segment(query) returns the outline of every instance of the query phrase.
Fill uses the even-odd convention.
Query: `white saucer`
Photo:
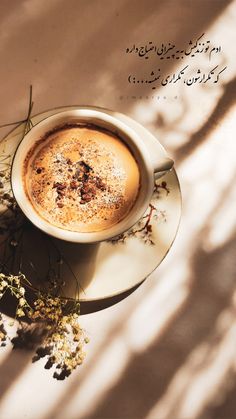
[[[22,260],[22,272],[27,274],[34,288],[42,288],[46,285],[45,276],[57,275],[60,270],[60,276],[63,280],[61,295],[74,298],[79,288],[79,297],[81,301],[94,301],[113,297],[129,291],[141,283],[161,262],[168,252],[176,236],[181,216],[181,195],[179,183],[175,170],[172,171],[158,180],[158,184],[167,185],[168,193],[166,189],[161,187],[154,193],[150,204],[154,207],[149,207],[148,214],[152,211],[151,223],[152,233],[146,229],[115,242],[103,242],[99,244],[87,245],[73,244],[50,238],[42,233],[34,227],[27,226],[24,232],[24,250]],[[1,142],[0,147],[1,152],[12,156],[23,135],[24,123],[15,129]],[[146,142],[157,142],[154,136],[142,126],[130,118],[122,114],[104,110],[125,122],[142,135]],[[68,109],[68,107],[60,107],[32,117],[33,124],[55,113]],[[145,217],[141,225],[137,224],[132,230],[141,230],[147,220]],[[52,260],[50,261],[51,273],[48,269],[48,252]],[[75,276],[78,280],[80,288],[76,283]]]

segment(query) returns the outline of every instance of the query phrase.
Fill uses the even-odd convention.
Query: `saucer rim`
[[[180,213],[175,233],[170,244],[169,245],[167,250],[161,259],[155,267],[147,275],[134,285],[122,290],[104,297],[94,298],[80,298],[78,295],[78,301],[83,304],[95,302],[101,302],[105,300],[109,300],[115,297],[121,296],[126,293],[132,293],[132,289],[134,291],[154,272],[163,261],[170,251],[172,247],[178,233],[182,217],[183,201],[181,188],[179,179],[176,171],[174,167],[171,171],[174,174],[179,194]],[[33,115],[32,119],[40,116],[49,112],[55,111],[59,110],[56,113],[62,112],[62,110],[68,109],[79,108],[77,109],[84,108],[95,109],[102,110],[109,113],[116,113],[116,115],[120,115],[132,120],[130,116],[126,115],[121,112],[98,106],[88,105],[65,105],[51,108]],[[0,140],[0,144],[7,140],[7,139],[14,131],[22,126],[26,122],[22,121],[13,128]],[[69,297],[60,296],[60,298],[67,300],[68,302],[75,301],[75,298]],[[35,292],[39,289],[28,285],[28,288]],[[15,153],[15,151],[11,157],[11,167]],[[138,121],[133,121],[141,126],[142,126]],[[161,143],[157,140],[162,148],[164,148]],[[104,240],[99,243],[107,242],[107,240]],[[47,116],[41,120],[47,119]],[[150,135],[154,136],[150,131]],[[86,245],[86,242],[81,244]],[[148,131],[144,126],[144,128]]]

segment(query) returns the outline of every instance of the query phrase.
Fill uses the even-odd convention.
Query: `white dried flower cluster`
[[[73,370],[83,363],[85,357],[84,344],[88,344],[89,340],[85,335],[84,331],[79,324],[79,303],[76,304],[73,309],[66,314],[63,312],[66,310],[67,300],[56,297],[48,296],[39,296],[41,297],[34,302],[34,310],[31,317],[34,321],[44,323],[47,332],[42,345],[37,349],[34,361],[43,357],[47,357],[47,361],[45,367],[48,369],[55,365],[56,369],[53,376],[57,379],[61,380],[70,375]]]
[[[84,346],[89,341],[79,323],[79,302],[75,303],[71,309],[68,309],[68,301],[49,294],[39,294],[32,307],[27,303],[26,294],[26,290],[23,284],[27,283],[26,277],[21,273],[18,275],[7,275],[0,272],[0,299],[7,291],[17,299],[16,318],[20,320],[24,317],[31,321],[31,324],[38,324],[41,328],[43,340],[36,351],[36,356],[32,359],[35,361],[43,357],[47,357],[45,368],[50,368],[55,365],[56,369],[53,376],[57,379],[63,379],[71,374],[71,373],[77,366],[81,365],[85,357]],[[17,339],[24,341],[26,334],[29,338],[29,328],[22,322],[17,332],[19,338],[13,338],[12,342],[15,346]],[[7,336],[1,317],[0,318],[0,345],[5,347]],[[22,345],[17,346],[22,348]]]
[[[19,317],[27,316],[30,311],[32,310],[25,297],[25,289],[23,285],[22,286],[22,281],[26,282],[26,278],[24,274],[20,273],[18,274],[20,275],[7,275],[3,273],[0,273],[0,299],[3,297],[6,291],[9,291],[18,301],[16,312],[16,318],[21,318]]]

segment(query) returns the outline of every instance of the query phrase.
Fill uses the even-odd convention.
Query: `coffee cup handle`
[[[154,164],[154,169],[155,179],[157,179],[161,177],[173,168],[174,162],[171,158],[167,157],[162,157],[161,159]]]

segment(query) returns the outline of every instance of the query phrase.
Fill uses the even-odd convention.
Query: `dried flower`
[[[21,317],[25,316],[25,315],[24,311],[20,308],[19,307],[16,311],[16,316],[20,318]]]
[[[37,349],[34,361],[43,357],[47,356],[47,362],[44,368],[50,368],[54,365],[57,370],[53,376],[57,379],[63,379],[69,375],[77,366],[82,364],[85,354],[83,350],[83,343],[88,341],[84,334],[84,332],[78,323],[79,313],[74,311],[74,310],[78,309],[78,305],[71,311],[69,313],[65,314],[66,307],[68,302],[66,299],[62,299],[48,295],[46,296],[41,295],[34,303],[35,309],[31,315],[31,319],[44,325],[46,332],[44,340],[41,346]]]
[[[89,341],[79,323],[79,304],[78,302],[68,309],[68,300],[64,299],[48,294],[44,294],[40,293],[31,307],[27,301],[24,283],[28,283],[26,277],[21,273],[18,275],[7,275],[0,272],[0,287],[3,292],[9,291],[18,301],[16,312],[16,318],[21,319],[26,316],[32,323],[26,327],[24,323],[20,323],[20,327],[17,332],[18,336],[12,340],[14,347],[24,347],[25,342],[32,335],[29,331],[33,324],[40,326],[40,331],[41,342],[36,351],[33,362],[43,357],[48,358],[44,368],[56,367],[53,377],[60,380],[70,375],[73,370],[83,363],[85,355],[83,348]],[[0,317],[0,338],[1,346],[5,345],[7,335],[3,325],[2,319]],[[27,345],[33,347],[33,343]]]

